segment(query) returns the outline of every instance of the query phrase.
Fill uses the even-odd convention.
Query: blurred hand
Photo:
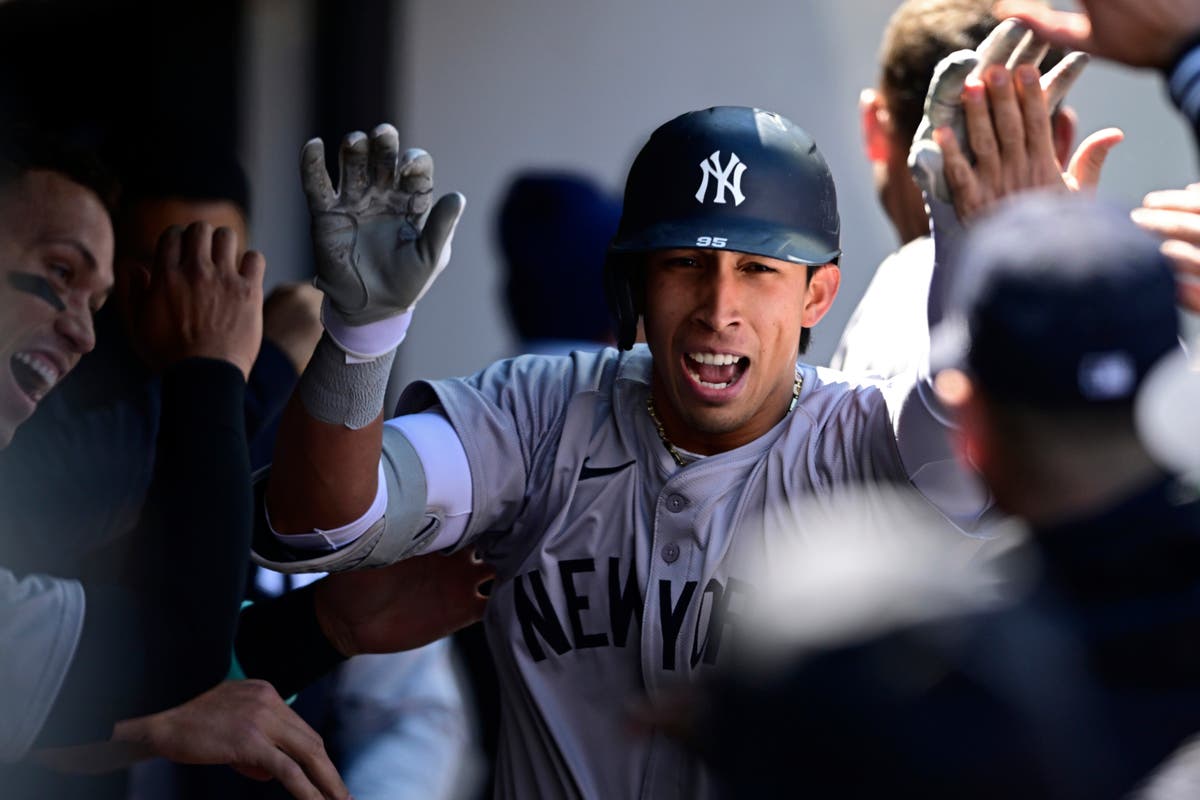
[[[1192,313],[1200,313],[1200,183],[1193,183],[1183,190],[1167,190],[1152,192],[1144,198],[1142,207],[1133,211],[1131,216],[1139,226],[1164,238],[1162,249],[1174,266],[1176,273],[1179,304]]]
[[[1080,0],[1084,13],[1057,11],[1036,0],[998,0],[992,13],[999,17],[1016,17],[1032,28],[1039,37],[1054,45],[1084,51],[1132,66],[1167,68],[1185,43],[1200,31],[1200,0]]]
[[[117,722],[108,741],[35,751],[30,758],[52,769],[75,774],[98,774],[126,767],[149,758],[160,757],[180,763],[209,765],[226,764],[243,774],[257,780],[278,779],[293,796],[305,800],[344,800],[350,796],[318,735],[284,703],[271,684],[261,680],[227,681],[183,704],[155,714]]]
[[[249,251],[238,261],[236,235],[228,228],[214,228],[207,223],[197,222],[184,229],[169,227],[159,239],[154,267],[134,294],[133,329],[139,349],[153,367],[160,369],[192,356],[230,361],[248,378],[262,339],[262,283],[266,260],[259,252]]]
[[[320,315],[324,294],[309,283],[288,283],[276,287],[267,298],[263,310],[264,337],[279,347],[294,365],[298,374],[303,372],[323,331]]]
[[[437,640],[482,618],[488,600],[480,590],[482,584],[494,578],[494,570],[477,557],[473,549],[469,548],[450,555],[435,553],[414,557],[383,568],[336,573],[321,580],[316,589],[315,606],[318,619],[326,636],[343,655],[392,652],[413,649]]]

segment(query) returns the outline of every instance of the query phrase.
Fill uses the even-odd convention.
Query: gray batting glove
[[[962,90],[968,78],[978,78],[992,64],[1004,64],[1010,70],[1023,63],[1038,64],[1049,49],[1020,20],[1010,19],[1000,23],[976,50],[959,50],[944,58],[936,67],[926,99],[924,116],[915,135],[908,162],[914,179],[927,198],[947,205],[953,202],[943,172],[942,152],[933,140],[933,131],[940,127],[950,127],[968,158],[974,163],[962,105]],[[1042,86],[1047,95],[1047,107],[1057,108],[1088,62],[1086,54],[1076,51],[1066,55],[1058,65],[1042,78]]]
[[[340,150],[340,179],[337,193],[333,190],[325,162],[323,143],[317,138],[306,143],[301,152],[301,176],[310,211],[317,276],[313,283],[325,293],[329,308],[348,326],[363,326],[410,312],[449,261],[453,234],[466,202],[458,192],[445,195],[431,209],[433,161],[423,150],[411,149],[400,155],[398,133],[393,126],[386,124],[376,127],[369,136],[357,131],[344,137]]]

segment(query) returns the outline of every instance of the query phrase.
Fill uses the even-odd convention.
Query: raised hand
[[[1040,189],[1076,190],[1093,188],[1098,181],[1106,155],[1123,137],[1121,130],[1110,128],[1092,134],[1081,143],[1065,172],[1054,152],[1048,93],[1041,87],[1035,67],[1026,63],[1013,70],[997,65],[988,67],[979,83],[969,82],[962,92],[968,143],[975,154],[972,162],[963,142],[948,127],[934,131],[934,139],[943,155],[943,172],[958,219],[965,221],[992,207],[997,200],[1021,191]]]
[[[979,86],[990,69],[1001,67],[1013,70],[1026,63],[1035,67],[1045,56],[1047,47],[1017,20],[1005,20],[974,50],[961,50],[949,55],[938,64],[926,99],[925,114],[915,136],[908,160],[915,180],[927,196],[944,203],[952,203],[950,190],[944,176],[942,151],[935,139],[935,131],[940,128],[951,128],[968,162],[974,161],[967,129],[968,122],[964,104],[964,89],[968,86]],[[1081,53],[1070,53],[1040,81],[1045,97],[1045,106],[1052,110],[1058,106],[1087,64],[1087,57]]]
[[[326,166],[323,143],[317,138],[306,143],[301,154],[301,176],[310,211],[317,273],[315,285],[325,292],[332,310],[348,325],[361,326],[411,311],[449,261],[452,235],[466,203],[461,194],[444,195],[431,209],[433,161],[425,151],[413,149],[400,153],[396,128],[385,124],[374,129],[369,136],[361,132],[349,133],[340,148],[340,176],[338,190],[334,192]]]
[[[133,291],[133,328],[138,347],[150,365],[160,369],[189,357],[204,357],[230,361],[247,377],[260,347],[262,334],[262,284],[266,260],[257,251],[247,251],[239,261],[236,234],[228,228],[213,228],[209,223],[197,222],[184,229],[169,227],[159,238],[153,269],[142,278],[142,285]]]

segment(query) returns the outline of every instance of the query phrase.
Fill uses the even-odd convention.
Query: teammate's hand
[[[1084,51],[1129,65],[1166,68],[1185,43],[1200,31],[1200,0],[1079,0],[1085,13],[1060,12],[1036,0],[998,0],[993,11],[996,15],[1019,18],[1040,37],[1051,44]]]
[[[228,228],[213,228],[209,223],[195,222],[185,230],[174,226],[164,231],[158,241],[153,268],[134,289],[133,328],[139,349],[151,366],[160,369],[189,357],[204,357],[230,361],[247,377],[260,348],[262,333],[262,284],[266,260],[257,251],[247,251],[239,261],[236,234]]]
[[[934,138],[936,129],[949,128],[965,151],[966,159],[973,164],[974,156],[970,148],[964,89],[969,86],[981,86],[985,75],[994,67],[1007,67],[1010,71],[1026,63],[1036,68],[1047,52],[1047,45],[1035,38],[1020,22],[1006,19],[996,27],[976,50],[959,50],[945,57],[937,66],[926,98],[925,113],[916,133],[909,156],[909,165],[915,180],[927,197],[946,203],[953,202],[943,171],[942,151]],[[1069,54],[1041,80],[1046,108],[1056,109],[1087,64],[1087,56],[1078,52]]]
[[[375,127],[370,136],[358,131],[348,134],[341,144],[338,192],[334,192],[326,166],[322,140],[314,138],[304,145],[301,155],[301,176],[312,219],[312,233],[317,274],[315,285],[325,292],[332,308],[347,325],[359,326],[396,316],[413,308],[449,261],[452,236],[465,204],[462,194],[444,195],[431,210],[433,159],[425,152],[414,148],[400,154],[396,128],[386,124]],[[429,212],[423,228],[420,221]]]
[[[323,331],[320,315],[323,296],[319,290],[305,283],[289,283],[278,286],[268,295],[263,308],[264,337],[280,348],[293,364],[298,375],[303,372]]]
[[[1133,211],[1131,216],[1139,226],[1164,238],[1162,249],[1171,261],[1176,271],[1179,304],[1193,313],[1200,313],[1200,183],[1193,183],[1183,190],[1167,190],[1152,192],[1144,198],[1142,207]]]
[[[333,574],[319,581],[315,596],[316,613],[324,634],[343,655],[392,652],[414,649],[441,638],[482,618],[487,600],[480,587],[494,578],[494,570],[476,556],[473,549],[468,548],[448,556],[436,553],[414,557],[386,567]]]
[[[269,683],[257,680],[225,682],[179,706],[156,714],[117,723],[112,740],[133,744],[172,761],[189,764],[228,764],[241,773],[258,780],[278,779],[294,797],[309,800],[341,799],[349,797],[349,793],[325,750],[322,740],[299,716],[286,705]]]
[[[962,93],[967,142],[974,155],[973,165],[966,147],[948,126],[934,130],[934,140],[943,155],[943,172],[958,219],[965,221],[992,207],[998,199],[1023,191],[1038,189],[1080,190],[1093,188],[1098,181],[1106,155],[1123,137],[1122,131],[1110,128],[1093,134],[1081,142],[1065,173],[1055,154],[1048,91],[1044,90],[1035,67],[1030,62],[1012,69],[996,64],[983,71],[982,81],[968,80]]]

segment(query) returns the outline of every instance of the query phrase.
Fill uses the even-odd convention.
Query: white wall
[[[810,131],[827,157],[838,183],[844,247],[842,296],[815,332],[811,361],[824,363],[877,262],[893,247],[892,234],[874,200],[868,167],[860,153],[856,107],[859,88],[875,83],[878,36],[896,3],[885,0],[690,0],[611,0],[589,3],[565,0],[408,0],[400,4],[396,32],[400,74],[395,102],[405,144],[428,148],[436,160],[439,190],[463,190],[469,201],[456,241],[453,262],[421,305],[401,359],[403,379],[465,374],[510,351],[511,341],[499,302],[492,218],[499,195],[514,169],[534,165],[574,167],[591,173],[618,190],[632,155],[655,126],[680,112],[716,104],[756,105],[781,112]],[[1151,188],[1182,185],[1197,174],[1186,129],[1172,112],[1157,77],[1094,64],[1070,98],[1080,111],[1082,132],[1120,122],[1130,136],[1112,157],[1102,192],[1130,204]],[[563,253],[564,268],[570,268],[571,253]]]

